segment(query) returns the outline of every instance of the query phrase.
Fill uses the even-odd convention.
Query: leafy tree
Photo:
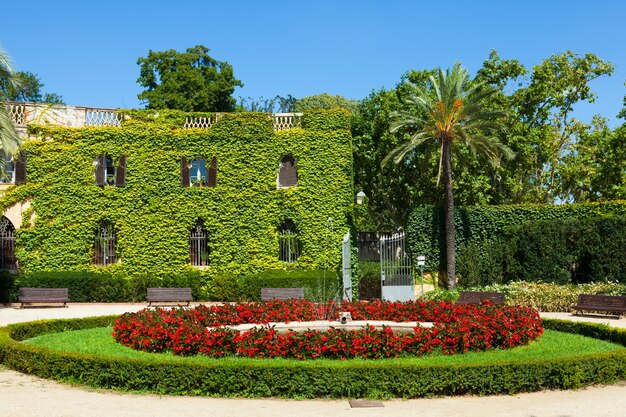
[[[6,106],[0,103],[0,154],[7,155],[13,155],[19,147],[19,140],[12,121]],[[4,51],[0,48],[0,79],[5,81],[8,86],[16,83],[15,76],[10,59]],[[0,160],[0,175],[5,179],[7,174],[6,169],[6,161],[3,156]],[[4,102],[8,98],[4,90],[0,90],[0,102]]]
[[[558,172],[559,178],[559,198],[564,201],[577,202],[600,201],[618,199],[626,199],[626,130],[624,126],[615,130],[609,128],[604,118],[596,116],[591,127],[582,125],[570,150],[564,157]]]
[[[266,99],[262,97],[258,99],[250,97],[246,98],[240,97],[236,110],[244,112],[285,113],[295,112],[295,104],[297,99],[290,95],[283,97],[277,94],[274,98]]]
[[[30,72],[19,71],[14,73],[13,78],[13,82],[9,82],[6,78],[0,78],[0,88],[5,94],[9,101],[18,101],[53,104],[65,104],[62,97],[55,93],[42,93],[44,85],[37,75]]]
[[[456,286],[455,261],[455,245],[454,200],[452,184],[452,153],[463,145],[474,154],[479,152],[487,157],[492,164],[497,165],[502,156],[512,157],[513,153],[509,148],[499,142],[493,135],[500,127],[504,114],[499,111],[488,111],[483,108],[483,103],[498,90],[494,88],[471,82],[468,71],[458,63],[445,72],[440,69],[437,76],[430,76],[428,90],[421,89],[411,83],[406,83],[407,89],[403,100],[412,107],[407,111],[394,112],[390,115],[394,121],[390,131],[404,131],[410,138],[392,150],[382,163],[392,160],[397,164],[404,160],[406,156],[419,150],[423,144],[429,141],[435,141],[440,149],[440,159],[437,180],[443,175],[447,286],[451,289]]]
[[[516,153],[516,159],[502,165],[495,178],[497,184],[493,201],[497,203],[540,202],[552,202],[557,198],[560,187],[558,181],[563,163],[563,158],[571,152],[577,137],[583,127],[580,122],[570,116],[574,107],[579,102],[593,102],[597,96],[591,91],[589,83],[599,77],[610,75],[614,67],[591,53],[580,56],[569,51],[549,57],[530,71],[515,60],[504,60],[493,50],[477,75],[476,80],[490,84],[502,90],[487,104],[489,108],[504,111],[508,114],[507,123],[508,127],[501,136],[501,141],[509,145]]]
[[[443,205],[443,197],[436,180],[439,162],[439,149],[426,147],[422,152],[415,152],[407,155],[402,164],[388,164],[381,166],[382,160],[405,139],[401,132],[390,132],[390,114],[399,111],[407,111],[412,108],[401,99],[409,88],[407,82],[415,85],[424,90],[428,90],[430,84],[429,77],[438,73],[433,70],[413,71],[404,74],[395,89],[374,91],[367,97],[359,102],[357,109],[352,118],[353,149],[355,186],[357,191],[363,190],[367,196],[367,213],[380,230],[394,230],[399,226],[404,226],[407,215],[412,207],[427,205]],[[459,148],[457,155],[460,163],[453,165],[455,202],[464,205],[486,204],[491,203],[494,171],[481,154],[473,156],[467,148]]]
[[[358,103],[356,100],[352,100],[338,95],[333,95],[326,93],[309,96],[303,98],[297,99],[295,105],[295,110],[299,112],[314,109],[325,109],[340,108],[349,110],[352,114],[356,110]]]
[[[137,62],[140,67],[140,75],[137,81],[145,90],[137,97],[146,103],[148,109],[177,109],[190,112],[195,111],[206,111],[227,112],[235,110],[236,100],[232,97],[235,87],[243,87],[242,82],[234,77],[232,66],[226,62],[216,60],[208,55],[209,49],[202,45],[198,45],[182,53],[172,50],[157,52],[150,50],[147,57],[140,57]]]

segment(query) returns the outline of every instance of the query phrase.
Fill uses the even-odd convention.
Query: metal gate
[[[390,301],[407,301],[415,299],[413,273],[410,256],[406,249],[405,236],[404,231],[387,236],[381,236],[380,241],[380,258],[382,299]]]
[[[17,266],[16,264],[15,249],[15,228],[9,219],[3,216],[0,220],[0,269],[11,270],[15,270]]]
[[[351,268],[351,262],[350,239],[350,234],[346,233],[343,238],[342,245],[342,254],[343,286],[343,299],[348,301],[352,301],[352,291]]]

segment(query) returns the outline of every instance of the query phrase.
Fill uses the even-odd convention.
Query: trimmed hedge
[[[614,283],[593,283],[573,285],[563,285],[547,283],[512,282],[505,284],[491,285],[480,287],[469,287],[464,289],[479,291],[494,291],[506,293],[506,305],[517,305],[527,307],[544,312],[571,312],[571,306],[577,302],[579,294],[626,295],[626,285]],[[429,300],[445,300],[455,302],[459,297],[459,289],[451,290],[440,289],[425,293],[425,298]]]
[[[159,277],[140,275],[129,277],[115,275],[105,271],[94,272],[90,271],[39,271],[17,276],[9,291],[11,301],[17,301],[19,287],[47,288],[68,288],[69,298],[71,302],[102,302],[145,301],[148,287],[190,287],[195,300],[203,299],[203,288],[206,284],[207,278],[202,276],[200,271],[193,270]]]
[[[241,281],[241,300],[250,301],[260,301],[261,288],[304,288],[305,292],[305,298],[314,301],[320,301],[335,300],[340,296],[339,279],[336,271],[312,270],[271,270],[260,273],[244,277]]]
[[[68,288],[70,302],[104,302],[145,301],[148,287],[190,287],[195,301],[260,301],[261,287],[296,287],[305,289],[305,298],[315,301],[324,301],[334,299],[340,296],[339,279],[336,272],[331,270],[271,270],[256,274],[239,277],[229,274],[220,274],[210,277],[197,270],[188,271],[158,277],[143,275],[124,277],[104,271],[39,271],[21,275],[3,274],[0,270],[0,302],[17,302],[19,287],[50,288]]]
[[[470,285],[483,285],[514,280],[523,280],[565,283],[616,280],[626,282],[625,251],[626,220],[612,217],[626,216],[626,201],[611,201],[613,202],[555,205],[525,205],[460,207],[455,210],[456,246],[459,274],[465,276]],[[409,216],[406,229],[407,237],[412,253],[426,256],[428,270],[438,270],[445,262],[443,212],[440,208],[425,207],[414,209]],[[571,254],[572,245],[577,247]]]
[[[217,361],[213,364],[187,363],[175,363],[156,358],[152,360],[99,357],[92,355],[59,352],[20,343],[12,338],[29,337],[54,330],[98,327],[111,318],[83,319],[25,323],[0,328],[0,362],[10,368],[42,377],[68,381],[104,388],[149,391],[161,394],[258,397],[328,398],[411,398],[446,395],[481,395],[508,394],[548,389],[575,389],[586,385],[612,383],[626,377],[626,349],[607,354],[590,355],[559,360],[532,361],[526,364],[503,363],[484,365],[478,364],[455,366],[420,366],[396,363],[392,361],[351,361],[321,362],[281,361]],[[555,320],[544,320],[545,327],[590,335],[626,345],[626,331],[587,323],[568,323]]]

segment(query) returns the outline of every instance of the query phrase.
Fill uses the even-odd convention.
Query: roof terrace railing
[[[8,113],[17,128],[25,128],[29,123],[42,124],[49,124],[70,127],[101,126],[120,127],[123,122],[123,116],[120,109],[96,108],[77,106],[67,106],[25,102],[7,102]],[[267,115],[273,120],[274,130],[278,131],[302,127],[302,113],[275,113]],[[187,116],[183,127],[185,129],[209,129],[224,113],[216,113],[210,116]]]

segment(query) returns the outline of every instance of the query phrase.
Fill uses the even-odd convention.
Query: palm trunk
[[[445,241],[446,251],[447,277],[447,285],[448,289],[454,289],[456,285],[455,260],[455,235],[454,212],[454,206],[452,186],[452,166],[451,143],[449,138],[443,137],[442,155],[443,163],[443,176],[445,193],[444,198]]]

